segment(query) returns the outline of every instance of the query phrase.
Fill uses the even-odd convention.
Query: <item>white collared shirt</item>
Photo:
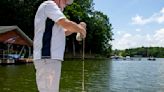
[[[36,13],[35,18],[34,36],[34,40],[33,44],[34,48],[33,52],[34,56],[33,55],[34,60],[39,59],[43,59],[41,58],[47,57],[51,59],[56,59],[64,61],[63,60],[64,53],[65,47],[65,34],[64,30],[61,26],[56,24],[60,19],[66,18],[60,9],[54,1],[44,1],[39,7]],[[51,20],[50,25],[48,24],[47,19],[49,18]],[[51,39],[52,40],[47,40],[47,39]],[[43,40],[44,38],[44,42]],[[48,48],[49,50],[47,50]],[[50,52],[48,51],[50,50]],[[44,57],[43,55],[44,53]],[[55,24],[52,24],[53,23]],[[51,29],[53,30],[50,30]],[[50,54],[47,54],[48,53]]]

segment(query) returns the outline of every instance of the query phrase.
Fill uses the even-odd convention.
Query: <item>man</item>
[[[80,33],[82,38],[85,38],[86,36],[86,31],[85,26],[87,25],[83,22],[82,22],[79,24],[78,24],[67,19],[62,12],[64,10],[65,6],[70,4],[74,1],[72,0],[47,0],[49,1],[44,1],[39,7],[36,13],[35,18],[35,25],[34,44],[33,42],[34,48],[34,52],[33,50],[34,56],[34,63],[36,70],[36,79],[37,85],[39,92],[59,92],[59,86],[61,71],[61,62],[63,61],[63,57],[65,48],[65,36],[69,35],[73,33]]]

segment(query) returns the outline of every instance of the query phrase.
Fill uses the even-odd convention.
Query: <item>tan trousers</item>
[[[34,63],[36,71],[36,81],[39,92],[59,92],[59,87],[61,72],[61,63],[62,61],[50,59],[42,59],[38,60],[35,60]]]

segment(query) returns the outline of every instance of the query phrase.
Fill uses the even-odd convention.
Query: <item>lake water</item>
[[[164,92],[164,59],[158,59],[155,61],[147,61],[147,59],[142,59],[141,61],[133,60],[134,61],[129,60],[125,61],[126,60],[113,60],[115,61],[107,60],[85,60],[85,88],[86,92]],[[0,64],[0,92],[37,92],[37,90],[35,82],[35,72],[33,64],[27,64],[23,65],[13,65],[1,66]],[[70,60],[64,62],[62,68],[62,75],[60,88],[60,92],[81,92],[82,88],[82,61],[80,60]]]

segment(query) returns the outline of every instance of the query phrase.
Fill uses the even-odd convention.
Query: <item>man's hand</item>
[[[86,36],[86,23],[84,22],[80,22],[79,26],[80,24],[81,28],[82,26],[84,30],[80,33],[82,35],[80,35],[82,39],[83,37],[83,40]]]
[[[87,26],[85,22],[80,22],[80,25],[84,27],[83,28],[87,29],[86,28],[86,26]]]

